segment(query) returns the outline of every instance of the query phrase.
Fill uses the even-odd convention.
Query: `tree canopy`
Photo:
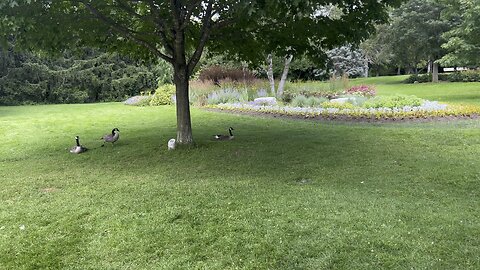
[[[442,47],[448,51],[441,60],[442,63],[448,65],[465,65],[467,66],[472,65],[477,66],[480,62],[480,0],[446,0],[447,8],[444,15],[450,20],[458,21],[458,24],[443,36],[449,40]]]
[[[438,60],[444,53],[441,45],[445,42],[441,35],[451,28],[451,22],[445,19],[441,16],[444,6],[436,1],[430,0],[425,1],[417,0],[410,0],[394,11],[392,15],[392,22],[389,28],[388,32],[390,36],[390,46],[395,57],[395,62],[399,64],[412,69],[416,69],[419,64]]]
[[[86,48],[74,54],[66,52],[61,55],[53,57],[26,52],[16,52],[10,47],[0,49],[0,105],[13,105],[29,103],[76,103],[106,101],[121,101],[127,96],[137,95],[139,91],[150,91],[157,88],[157,84],[171,82],[171,69],[164,61],[157,64],[143,65],[127,57],[112,53],[107,53],[92,49]]]
[[[253,0],[247,1],[227,0],[68,0],[5,0],[0,3],[0,32],[5,39],[9,37],[13,38],[17,47],[33,50],[39,50],[56,53],[65,48],[98,47],[147,60],[165,60],[173,66],[176,87],[177,117],[177,141],[186,144],[193,142],[191,127],[188,94],[188,80],[206,47],[212,52],[219,52],[238,55],[241,59],[253,62],[263,60],[266,54],[274,52],[281,54],[306,54],[313,58],[326,50],[345,43],[355,43],[365,38],[374,31],[374,25],[384,22],[388,19],[387,6],[398,4],[402,0],[369,0],[365,1],[353,0],[313,0],[309,1],[289,0]],[[335,17],[328,11],[336,9]]]

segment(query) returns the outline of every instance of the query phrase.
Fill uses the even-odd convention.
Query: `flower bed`
[[[376,91],[374,86],[368,85],[361,85],[357,86],[354,86],[343,92],[346,95],[363,96],[368,97],[372,97],[376,95]]]
[[[342,109],[336,108],[308,107],[309,108],[281,106],[261,106],[243,103],[227,104],[220,104],[208,107],[224,110],[244,112],[253,112],[271,114],[276,114],[290,116],[316,117],[333,118],[347,118],[355,119],[359,118],[378,119],[397,119],[420,118],[445,117],[451,116],[468,117],[474,117],[480,115],[480,108],[473,106],[463,106],[442,104],[435,101],[425,101],[419,106],[405,106],[401,108],[363,108],[359,107]]]

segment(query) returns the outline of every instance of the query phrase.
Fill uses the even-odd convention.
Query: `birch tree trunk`
[[[369,74],[369,61],[367,57],[365,57],[364,62],[364,77],[367,78],[368,78]]]
[[[267,72],[267,76],[270,83],[271,92],[275,97],[276,93],[275,88],[275,83],[273,73],[273,63],[272,54],[269,54],[267,57],[267,61],[268,67]]]
[[[434,83],[438,83],[439,79],[438,81],[438,63],[434,62],[433,61],[433,66],[432,71],[433,69],[432,76],[432,82]]]
[[[289,55],[291,56],[286,56],[285,59],[284,69],[279,84],[277,93],[277,97],[281,97],[283,95],[285,83],[286,83],[287,76],[289,71],[289,67],[291,62],[293,58],[293,55]]]

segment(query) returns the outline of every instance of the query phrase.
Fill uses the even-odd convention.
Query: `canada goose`
[[[104,146],[105,142],[111,142],[113,147],[114,142],[116,142],[119,138],[119,130],[118,128],[114,128],[111,134],[107,134],[100,138],[104,140],[104,144],[103,142],[102,147]]]
[[[79,136],[75,136],[76,143],[77,144],[70,149],[70,153],[72,153],[77,154],[82,153],[88,150],[87,148],[81,145],[80,146],[79,140]]]
[[[214,139],[217,140],[230,140],[234,139],[234,136],[232,132],[234,130],[231,126],[229,129],[229,134],[231,135],[225,135],[217,134],[219,135],[214,135]]]
[[[172,138],[172,140],[171,138],[168,142],[168,150],[174,150],[176,146],[176,140]]]

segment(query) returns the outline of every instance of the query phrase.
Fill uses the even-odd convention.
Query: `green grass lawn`
[[[351,85],[364,84],[372,84],[376,86],[378,95],[392,95],[396,94],[413,95],[426,99],[455,104],[467,104],[480,105],[480,83],[476,82],[456,83],[449,83],[445,82],[435,83],[407,84],[402,82],[409,76],[390,76],[388,77],[376,77],[356,79],[351,80]]]
[[[454,83],[448,83],[446,82],[434,83],[406,84],[402,82],[409,76],[405,75],[393,76],[375,77],[351,79],[348,84],[351,86],[364,84],[373,85],[376,87],[378,95],[393,95],[397,94],[410,95],[414,95],[424,99],[440,101],[440,102],[456,104],[465,104],[480,105],[480,82]],[[299,83],[293,83],[292,86],[296,87],[309,89],[313,91],[317,89],[329,89],[329,82],[301,82]]]
[[[106,104],[0,107],[0,269],[480,269],[480,160],[480,121],[380,124],[301,121],[224,114],[193,109],[193,125],[197,148],[167,152],[167,141],[175,135],[175,111],[173,107],[132,107],[114,103]],[[122,133],[118,144],[101,148],[98,138],[117,126]],[[211,135],[226,131],[229,126],[235,127],[235,141],[215,142],[210,140]],[[81,143],[92,149],[84,154],[74,155],[65,150],[73,145],[75,135],[80,135]]]

